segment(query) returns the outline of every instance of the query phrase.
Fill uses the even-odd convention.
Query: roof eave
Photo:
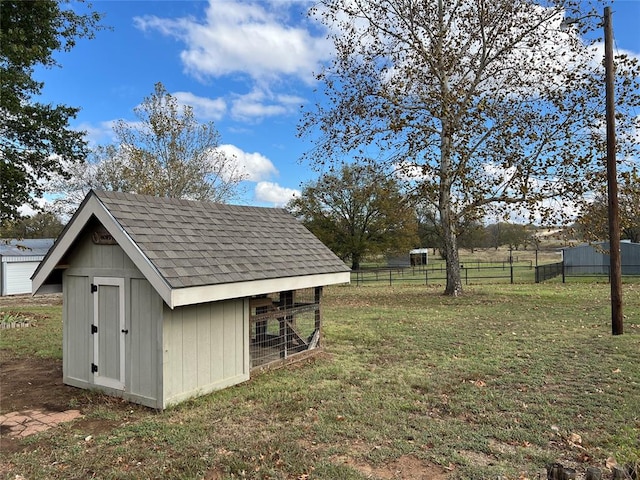
[[[350,271],[342,271],[319,274],[240,282],[180,288],[171,290],[171,301],[167,303],[170,308],[208,302],[265,294],[282,291],[293,290],[338,284],[350,283]]]

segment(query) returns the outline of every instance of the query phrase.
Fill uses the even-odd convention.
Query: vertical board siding
[[[182,372],[183,345],[182,332],[182,314],[181,309],[170,310],[165,303],[163,317],[163,342],[164,346],[163,350],[164,360],[163,371],[164,387],[165,391],[163,398],[165,399],[181,392],[183,383]]]
[[[97,245],[92,242],[91,233],[98,223],[94,222],[87,226],[68,260],[70,268],[65,274],[64,345],[63,365],[65,378],[72,379],[69,383],[86,388],[97,387],[106,393],[113,394],[156,408],[162,408],[162,329],[163,301],[119,245]],[[93,296],[89,291],[95,277],[123,278],[125,293],[125,327],[129,332],[125,338],[125,391],[97,385],[91,372],[91,364],[94,360],[93,339],[90,330],[94,315]],[[115,342],[105,338],[99,349],[100,355],[106,355],[99,366],[101,375],[114,375],[108,367],[118,354],[117,347],[111,345]],[[119,327],[115,333],[121,333]]]
[[[227,301],[181,307],[171,310],[165,304],[163,318],[163,354],[164,400],[171,402],[171,398],[184,398],[216,389],[216,385],[223,386],[238,382],[237,377],[248,379],[248,370],[246,361],[248,345],[248,333],[245,326],[244,301],[236,299]]]
[[[90,287],[90,279],[85,276],[65,276],[63,296],[64,296],[64,313],[65,321],[63,331],[63,377],[85,382],[89,382],[91,377],[90,368],[93,359],[92,338],[90,331],[90,326],[92,322],[92,298],[89,293]]]
[[[197,318],[197,306],[184,309],[180,309],[182,314],[182,350],[183,354],[182,361],[182,387],[181,391],[191,391],[198,388],[198,358],[199,354],[197,340],[197,329],[198,325]]]
[[[196,305],[196,319],[197,323],[196,327],[197,335],[197,365],[196,372],[197,376],[196,380],[198,385],[207,385],[213,382],[210,366],[212,353],[209,344],[209,340],[211,333],[211,308],[210,304]]]
[[[158,341],[162,318],[162,300],[146,279],[131,279],[130,315],[126,322],[129,330],[128,339],[127,375],[129,379],[129,388],[131,393],[154,399],[158,398],[159,367]]]
[[[223,307],[222,327],[223,333],[223,346],[224,350],[223,359],[223,377],[227,378],[234,375],[236,371],[237,359],[236,360],[237,351],[236,318],[234,304],[229,304],[229,302],[224,302]]]
[[[220,328],[216,326],[215,318],[219,320],[217,321],[221,323],[224,316],[224,306],[223,302],[215,302],[211,304],[211,316],[213,325],[210,331],[211,360],[210,367],[212,382],[216,379],[224,378],[224,365],[225,353],[224,349],[225,345],[223,336]]]

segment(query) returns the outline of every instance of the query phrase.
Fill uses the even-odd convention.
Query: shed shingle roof
[[[348,267],[316,237],[284,209],[231,205],[110,192],[95,192],[96,196],[172,288],[190,287],[350,271]]]

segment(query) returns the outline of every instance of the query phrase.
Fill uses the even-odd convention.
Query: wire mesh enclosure
[[[279,292],[250,299],[250,362],[251,368],[262,367],[275,362],[283,361],[294,355],[317,348],[320,344],[321,311],[320,304],[322,287]]]

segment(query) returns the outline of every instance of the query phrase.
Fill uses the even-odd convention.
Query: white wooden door
[[[122,390],[125,388],[125,339],[128,332],[125,328],[125,291],[123,278],[95,277],[92,287],[94,298],[94,316],[92,330],[94,349],[94,361],[92,365],[92,370],[95,384]]]

